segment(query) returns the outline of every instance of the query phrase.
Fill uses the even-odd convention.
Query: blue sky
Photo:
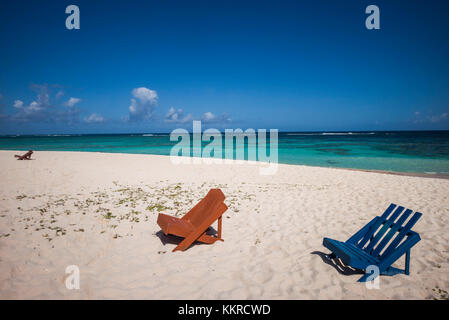
[[[191,128],[193,119],[202,119],[205,127],[226,128],[276,128],[283,131],[358,130],[406,130],[449,129],[449,1],[354,0],[338,1],[221,1],[217,0],[203,1],[19,1],[0,2],[0,134],[168,132],[175,128]],[[380,30],[367,30],[365,26],[365,7],[375,3],[380,9]],[[80,7],[80,30],[67,30],[65,8],[72,3]]]

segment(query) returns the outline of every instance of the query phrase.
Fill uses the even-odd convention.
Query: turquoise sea
[[[278,151],[279,163],[319,166],[391,171],[442,174],[449,174],[449,131],[401,131],[383,132],[283,132],[278,134]],[[100,152],[169,155],[171,148],[178,142],[170,140],[170,134],[108,134],[104,135],[62,135],[0,136],[0,150],[35,150]],[[245,144],[245,158],[248,148],[257,148],[257,146]]]

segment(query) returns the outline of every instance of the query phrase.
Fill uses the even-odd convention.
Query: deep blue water
[[[278,142],[278,154],[280,163],[320,166],[392,171],[449,174],[449,131],[413,131],[408,132],[291,132],[279,133]],[[170,140],[169,134],[113,134],[109,135],[58,135],[36,136],[0,136],[0,150],[35,150],[104,152],[169,155],[171,148],[178,142]],[[245,153],[258,146],[245,144]],[[209,144],[205,142],[203,146]]]

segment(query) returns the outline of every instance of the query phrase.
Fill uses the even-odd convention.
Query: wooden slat
[[[359,248],[363,248],[373,236],[380,226],[381,225],[385,222],[385,218],[380,217],[379,216],[377,220],[373,225],[363,237],[361,241],[359,242],[358,246]]]
[[[357,257],[358,259],[363,261],[367,261],[371,263],[373,262],[377,262],[376,259],[375,259],[362,250],[350,244],[342,243],[344,244],[344,248],[346,249],[348,253],[352,254],[352,255]]]
[[[358,231],[345,242],[353,244],[357,246],[358,246],[358,244],[365,234],[369,231],[373,224],[375,224],[378,219],[380,219],[381,218],[376,216],[375,218],[374,218],[367,224],[361,229]]]
[[[392,226],[390,230],[384,238],[375,249],[372,253],[374,256],[378,256],[382,250],[388,243],[397,232],[402,225],[410,215],[413,211],[409,209],[406,209],[396,223]]]
[[[394,209],[397,205],[393,203],[392,202],[382,215],[381,218],[387,219],[390,214]]]
[[[390,227],[394,222],[396,219],[404,209],[404,207],[400,206],[398,206],[392,215],[387,219],[382,227],[379,231],[369,243],[368,246],[363,250],[369,254],[371,254],[371,252],[374,247],[380,240],[385,233]]]
[[[390,205],[385,211],[378,219],[363,237],[359,243],[356,245],[360,248],[363,248],[365,245],[372,237],[381,224],[383,224],[394,209],[397,205],[392,203]]]
[[[340,251],[340,255],[342,252],[346,258],[352,259],[356,259],[360,261],[366,262],[369,264],[376,264],[380,262],[378,260],[370,256],[365,252],[359,248],[352,244],[331,239],[325,238],[323,243],[326,247],[334,248],[330,250],[332,250],[336,248]],[[325,244],[331,244],[329,246]],[[353,262],[355,261],[350,261]]]
[[[413,216],[403,228],[402,228],[397,236],[387,248],[381,256],[381,260],[384,257],[388,256],[389,253],[396,249],[396,248],[407,234],[417,221],[422,215],[421,213],[417,212],[413,215]]]

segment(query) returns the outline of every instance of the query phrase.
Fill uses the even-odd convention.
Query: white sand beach
[[[0,151],[0,299],[429,299],[446,297],[449,290],[449,180],[348,170],[280,164],[276,175],[260,176],[258,166],[249,164],[219,165],[173,165],[167,156],[70,152],[34,152],[32,161],[16,161],[13,151]],[[322,259],[329,251],[322,245],[323,237],[345,240],[377,215],[381,215],[391,202],[424,213],[414,228],[423,238],[411,251],[411,275],[380,276],[380,289],[368,290],[364,283],[358,283],[361,274],[343,274]],[[156,222],[158,212],[181,217],[212,188],[220,188],[226,196],[225,202],[229,208],[223,219],[223,241],[211,245],[195,244],[183,252],[171,252],[178,242],[179,238],[163,236]],[[70,265],[77,265],[80,271],[80,290],[70,290],[65,287],[66,269]],[[404,267],[403,256],[394,266]]]

